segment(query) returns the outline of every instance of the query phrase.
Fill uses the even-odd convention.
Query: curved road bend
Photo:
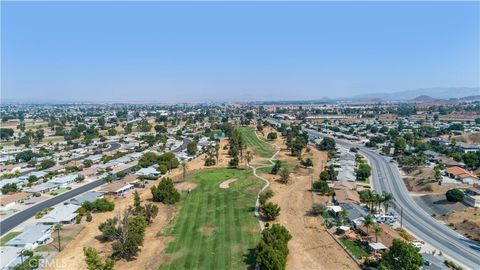
[[[416,204],[409,194],[405,186],[395,165],[391,164],[386,158],[368,148],[350,143],[342,140],[335,139],[338,144],[348,147],[358,147],[361,153],[365,155],[369,160],[372,166],[372,172],[374,189],[381,192],[387,192],[392,193],[395,199],[393,203],[397,213],[403,208],[403,225],[414,234],[431,245],[467,267],[473,269],[480,269],[480,245],[449,228],[432,217]],[[314,130],[304,129],[310,134],[317,137],[323,137],[324,135]]]

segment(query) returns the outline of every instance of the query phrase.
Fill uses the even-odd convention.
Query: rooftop
[[[58,205],[51,211],[37,222],[42,223],[56,223],[69,222],[75,218],[77,214],[76,211],[77,211],[79,207],[78,205],[70,204],[62,204]]]
[[[50,225],[46,225],[38,223],[29,226],[24,229],[22,233],[16,236],[12,239],[6,243],[6,245],[11,246],[25,246],[25,247],[33,244],[38,241],[41,241],[49,237],[49,233],[52,226]]]

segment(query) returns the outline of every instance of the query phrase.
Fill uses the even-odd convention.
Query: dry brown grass
[[[445,216],[439,216],[438,219],[442,220],[448,225],[460,233],[473,240],[480,241],[480,208],[467,208],[460,211],[454,211]]]
[[[290,251],[287,262],[287,269],[359,269],[356,264],[325,230],[320,219],[312,216],[308,214],[312,207],[313,203],[324,202],[329,199],[322,196],[314,196],[311,191],[311,187],[312,179],[316,179],[320,173],[327,159],[327,154],[312,148],[309,153],[305,152],[303,158],[310,157],[315,165],[312,169],[301,169],[297,170],[291,174],[291,181],[287,185],[279,183],[275,180],[279,177],[269,174],[261,174],[271,182],[271,188],[275,195],[270,200],[281,207],[281,212],[276,222],[281,224],[287,228],[293,237],[289,244]],[[283,141],[279,139],[271,143],[275,144],[282,149],[277,158],[283,160],[295,165],[299,164],[298,159],[290,155]]]

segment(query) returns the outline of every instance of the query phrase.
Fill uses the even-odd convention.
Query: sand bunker
[[[179,183],[175,183],[175,188],[180,191],[190,191],[194,189],[198,186],[196,183],[188,182],[181,182]]]
[[[225,189],[229,188],[229,185],[234,182],[238,180],[236,179],[229,179],[223,182],[219,185],[220,188]]]

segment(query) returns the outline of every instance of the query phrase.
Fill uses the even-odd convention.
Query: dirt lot
[[[449,189],[467,187],[466,185],[450,183],[444,183],[441,185],[438,184],[438,180],[435,179],[435,174],[432,168],[420,167],[411,172],[402,171],[403,176],[404,174],[403,180],[408,190],[413,193],[428,194],[445,194]]]
[[[454,211],[449,214],[445,216],[436,217],[440,220],[444,221],[448,225],[460,233],[473,240],[480,242],[480,208],[472,208],[470,207],[460,211]]]
[[[454,137],[455,138],[457,142],[461,142],[473,144],[479,144],[480,142],[480,132],[475,132],[477,133],[471,133],[458,136]]]
[[[287,269],[359,269],[355,263],[331,237],[325,230],[319,218],[313,217],[308,214],[314,202],[325,202],[324,196],[313,196],[311,189],[312,178],[317,178],[323,166],[326,162],[327,154],[312,148],[309,153],[305,153],[303,158],[310,157],[314,163],[314,169],[299,169],[292,173],[290,183],[286,185],[274,181],[279,177],[268,174],[262,174],[262,176],[270,180],[272,189],[274,196],[271,201],[278,204],[281,208],[281,213],[277,221],[288,229],[293,237],[289,244],[290,253],[288,257],[287,265]],[[293,164],[298,164],[298,160],[290,155],[281,139],[277,139],[274,143],[281,147],[282,151],[279,153],[278,158],[289,162]]]

